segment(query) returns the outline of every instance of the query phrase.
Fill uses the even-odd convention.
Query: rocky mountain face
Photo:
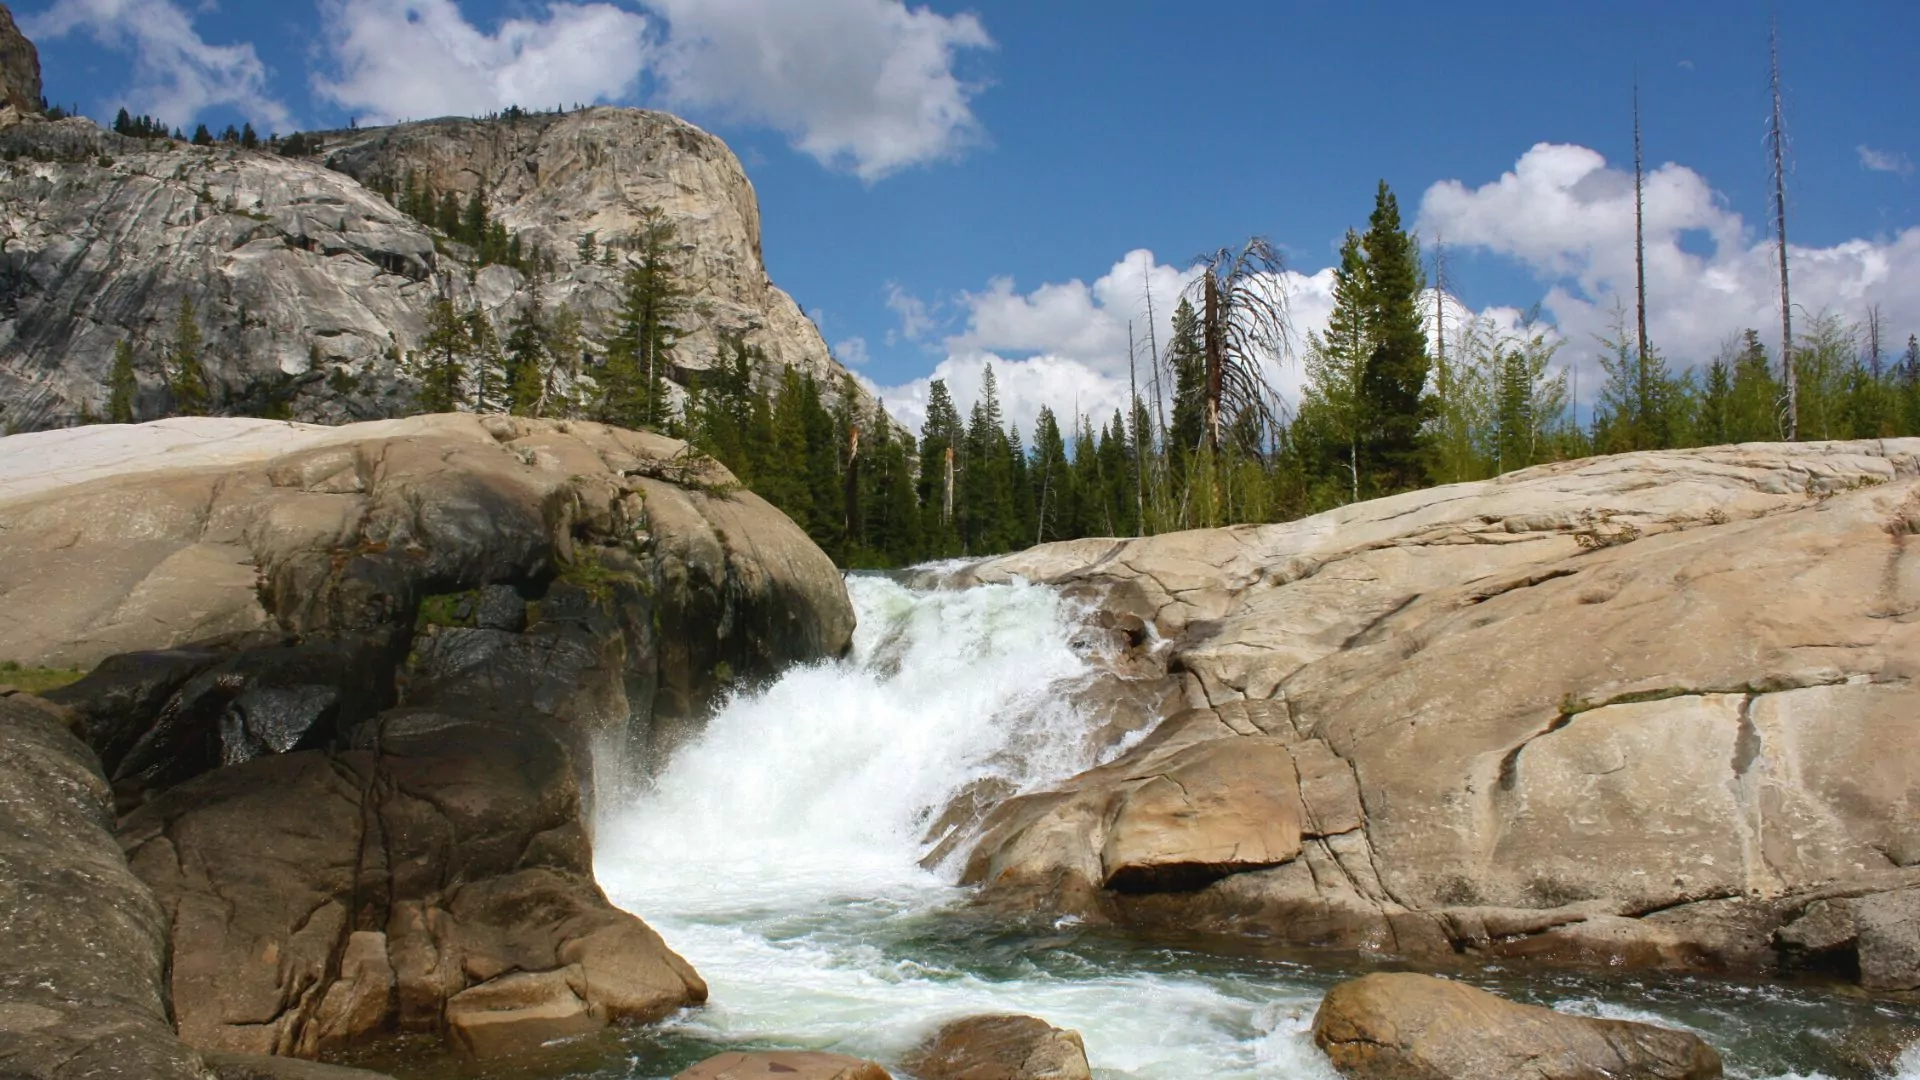
[[[10,108],[22,115],[39,114],[42,94],[41,71],[36,47],[18,29],[6,4],[0,4],[0,109]]]
[[[196,418],[29,433],[0,441],[0,593],[9,601],[0,657],[94,670],[43,700],[0,690],[0,799],[12,828],[0,848],[0,1073],[68,1077],[61,1062],[119,1055],[127,1064],[88,1075],[200,1077],[199,1053],[316,1056],[383,1033],[440,1034],[471,1055],[498,1056],[619,1022],[648,1022],[707,996],[702,979],[641,920],[612,906],[593,879],[590,842],[595,801],[730,686],[846,650],[854,616],[838,571],[792,522],[677,441],[588,423],[457,414],[322,427],[241,418]]]
[[[1187,704],[1116,761],[1046,791],[1002,802],[977,832],[965,873],[991,905],[1153,927],[1421,956],[1478,955],[1758,972],[1821,969],[1881,991],[1920,989],[1920,731],[1911,720],[1920,710],[1920,439],[1849,443],[1754,445],[1588,459],[1368,502],[1292,523],[1051,545],[985,562],[961,575],[982,582],[1020,576],[1098,593],[1114,618],[1143,621],[1133,665],[1156,664]]]
[[[104,411],[113,350],[124,340],[134,348],[139,386],[136,420],[163,415],[169,404],[163,367],[184,299],[194,310],[216,412],[284,415],[328,424],[398,415],[411,407],[415,383],[400,361],[423,340],[431,305],[440,297],[485,311],[500,332],[534,300],[531,275],[504,265],[477,266],[471,251],[408,216],[369,187],[415,181],[464,203],[476,193],[525,248],[551,256],[552,270],[537,286],[546,311],[566,304],[582,316],[585,354],[599,357],[616,329],[622,278],[637,237],[653,222],[672,227],[672,261],[688,297],[671,376],[683,384],[712,363],[723,340],[736,335],[765,355],[758,377],[769,383],[788,365],[826,381],[845,374],[797,303],[770,282],[762,260],[757,198],[738,160],[718,138],[664,113],[606,107],[568,113],[425,122],[321,134],[318,155],[293,157],[226,144],[208,147],[116,136],[80,118],[54,122],[15,116],[0,132],[0,420],[14,432],[62,426]],[[0,32],[0,78],[39,93],[31,43]],[[581,240],[591,233],[595,255],[583,256]]]

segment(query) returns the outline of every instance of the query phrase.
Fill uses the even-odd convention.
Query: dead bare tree
[[[1772,106],[1768,137],[1772,166],[1774,220],[1781,295],[1780,305],[1782,332],[1781,360],[1783,371],[1785,402],[1785,440],[1796,441],[1798,433],[1798,379],[1793,354],[1784,182],[1785,142],[1779,60],[1777,16],[1770,32],[1770,85]]]
[[[1638,377],[1643,387],[1648,377],[1647,365],[1649,356],[1644,233],[1644,184],[1641,119],[1637,73],[1633,85],[1634,194],[1635,210],[1635,260],[1636,266]]]
[[[1136,348],[1132,320],[1128,321],[1128,340],[1130,397],[1127,418],[1122,430],[1131,427],[1134,446],[1136,482],[1136,535],[1145,535],[1145,433],[1141,432],[1140,415],[1143,410],[1138,388],[1136,370]]]
[[[1268,358],[1277,361],[1292,354],[1292,334],[1283,282],[1284,263],[1277,249],[1264,237],[1253,237],[1238,251],[1226,247],[1198,259],[1204,271],[1191,289],[1199,292],[1202,303],[1202,331],[1206,369],[1205,423],[1210,446],[1216,454],[1221,450],[1224,417],[1249,418],[1263,440],[1276,430],[1274,395],[1262,368]]]

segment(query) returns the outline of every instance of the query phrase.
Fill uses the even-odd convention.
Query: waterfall
[[[1074,694],[1101,670],[1076,642],[1086,612],[1050,589],[1022,583],[919,591],[880,576],[852,576],[847,583],[860,622],[848,658],[792,669],[771,684],[738,692],[621,805],[603,807],[596,829],[596,873],[613,902],[643,917],[710,982],[711,1003],[634,1035],[633,1056],[609,1061],[593,1077],[662,1078],[721,1048],[800,1047],[851,1053],[892,1065],[939,1022],[982,1012],[1023,1012],[1081,1032],[1100,1080],[1205,1076],[1332,1080],[1333,1070],[1310,1042],[1310,1022],[1326,987],[1349,972],[1324,959],[1311,966],[1283,958],[1202,956],[1071,924],[1010,929],[969,917],[951,865],[923,868],[953,801],[982,784],[1001,794],[1041,789],[1119,752],[1096,744]],[[1792,1033],[1842,1018],[1841,1007],[1822,995],[1684,980],[1613,983],[1561,973],[1500,976],[1507,993],[1564,1009],[1690,1027],[1729,1052],[1729,1077],[1815,1080]],[[1900,1063],[1899,1080],[1920,1080],[1919,1049]]]
[[[1027,1012],[1084,1033],[1094,1066],[1136,1076],[1246,1075],[1331,1076],[1305,1039],[1316,992],[1273,993],[1186,971],[1176,962],[1121,965],[1104,958],[1115,946],[997,936],[955,913],[965,894],[952,883],[954,868],[919,865],[939,835],[928,835],[949,803],[977,782],[1030,791],[1092,766],[1100,755],[1069,693],[1096,672],[1073,643],[1085,612],[1048,588],[1019,583],[954,590],[916,590],[879,576],[853,576],[847,583],[860,621],[847,659],[793,669],[772,684],[731,698],[628,805],[608,811],[597,828],[596,872],[613,901],[645,918],[711,982],[713,1003],[677,1021],[687,1035],[718,1044],[812,1046],[892,1060],[940,1021],[980,1012]]]

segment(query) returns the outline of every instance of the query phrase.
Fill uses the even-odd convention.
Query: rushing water
[[[720,1049],[790,1047],[836,1050],[892,1063],[939,1021],[984,1011],[1029,1013],[1082,1032],[1095,1073],[1104,1078],[1274,1077],[1319,1080],[1334,1075],[1307,1033],[1325,987],[1359,967],[1357,958],[1210,955],[1065,925],[1013,931],[971,918],[950,869],[922,870],[930,822],[970,783],[996,776],[1028,790],[1095,764],[1082,723],[1060,692],[1092,672],[1070,644],[1079,613],[1050,590],[1021,584],[918,593],[883,577],[855,576],[848,581],[860,621],[849,659],[792,671],[761,691],[737,696],[649,783],[598,823],[596,872],[614,902],[645,917],[711,983],[711,1003],[654,1028],[611,1034],[557,1051],[545,1061],[485,1070],[488,1077],[663,1078]],[[1594,1015],[1647,1020],[1696,1030],[1727,1055],[1730,1077],[1848,1077],[1831,1046],[1917,1022],[1909,1011],[1818,990],[1694,979],[1631,979],[1493,969],[1472,972],[1473,980],[1518,998]],[[1897,1076],[1920,1080],[1920,1058],[1910,1054]]]

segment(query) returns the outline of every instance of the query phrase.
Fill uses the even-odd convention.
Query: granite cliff
[[[442,296],[486,312],[500,331],[533,301],[531,275],[504,265],[475,266],[470,251],[408,216],[375,190],[413,179],[463,203],[478,193],[493,219],[553,261],[538,289],[548,310],[563,303],[581,315],[587,356],[604,355],[633,241],[653,222],[672,227],[671,259],[690,301],[679,321],[672,377],[682,384],[711,364],[723,339],[736,335],[763,354],[758,378],[770,383],[787,364],[827,381],[845,374],[810,320],[765,272],[756,195],[739,161],[720,139],[666,113],[603,106],[558,115],[517,113],[489,120],[446,119],[312,135],[322,149],[309,155],[118,136],[78,117],[53,122],[22,112],[16,99],[38,98],[39,74],[31,43],[0,26],[0,86],[15,108],[0,120],[0,422],[10,431],[38,430],[105,413],[108,371],[118,344],[131,342],[139,372],[135,419],[152,419],[168,408],[162,364],[184,299],[194,308],[216,411],[339,423],[407,412],[415,386],[399,362],[424,336],[431,304]],[[594,256],[579,243],[592,234]]]

